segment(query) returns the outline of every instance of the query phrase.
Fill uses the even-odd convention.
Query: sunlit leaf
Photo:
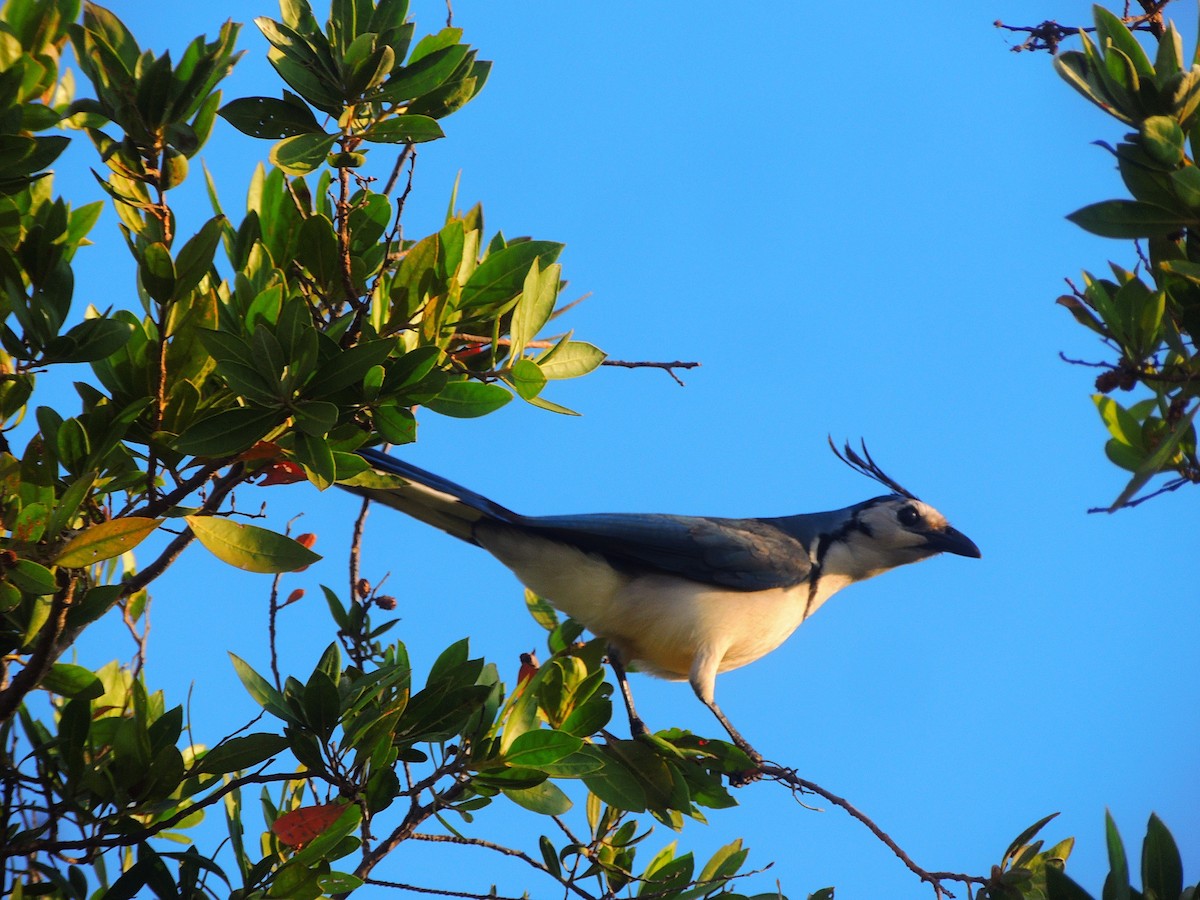
[[[107,559],[113,558],[135,547],[153,532],[163,520],[158,518],[126,517],[114,519],[88,527],[65,543],[53,561],[58,565],[73,568],[82,568]]]
[[[315,170],[321,165],[332,148],[337,136],[320,133],[305,133],[286,138],[272,147],[269,156],[271,162],[286,173],[292,175],[305,175]]]
[[[469,418],[482,416],[495,411],[511,401],[512,393],[497,384],[461,381],[448,383],[433,400],[427,401],[426,406],[434,411],[444,415],[460,418]]]
[[[238,568],[253,572],[270,573],[293,571],[317,562],[322,558],[290,537],[256,526],[233,521],[222,517],[190,515],[183,517],[202,545],[221,560]]]

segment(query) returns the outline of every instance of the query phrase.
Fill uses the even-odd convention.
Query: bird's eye
[[[897,519],[900,524],[906,527],[913,527],[919,524],[922,520],[921,514],[917,508],[912,506],[905,506],[900,509],[897,514]]]

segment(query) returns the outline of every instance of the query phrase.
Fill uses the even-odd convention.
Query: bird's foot
[[[765,762],[764,757],[743,739],[738,739],[733,742],[750,760],[752,768],[729,773],[729,784],[734,787],[741,787],[752,783],[762,778],[763,774],[762,768]]]
[[[638,716],[631,716],[629,720],[631,737],[635,739],[645,736],[649,734],[649,730],[643,720]]]

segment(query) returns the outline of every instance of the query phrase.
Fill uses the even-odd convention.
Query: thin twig
[[[1175,491],[1187,484],[1196,483],[1192,478],[1180,477],[1166,483],[1163,487],[1136,499],[1127,501],[1118,507],[1102,507],[1090,508],[1086,511],[1090,514],[1103,513],[1112,513],[1125,508],[1133,508],[1149,500],[1161,495]]]
[[[389,196],[395,187],[405,162],[411,158],[415,162],[414,145],[410,143],[404,145],[382,190],[383,196]],[[408,182],[408,188],[401,197],[401,204],[411,189],[412,175],[412,168],[410,167]]]
[[[657,368],[666,371],[675,382],[681,386],[685,386],[684,381],[675,374],[675,369],[693,369],[698,367],[702,364],[697,361],[678,361],[668,362],[646,361],[629,361],[606,359],[600,365],[627,368]]]
[[[349,561],[350,599],[353,603],[357,593],[359,581],[361,550],[365,527],[365,523],[370,507],[370,498],[364,497],[358,515],[355,520],[353,527]]]
[[[423,887],[411,884],[368,878],[363,881],[371,885],[410,891],[415,893],[419,893],[450,897],[465,898],[469,900],[523,900],[523,898],[513,897],[505,897],[491,892],[484,894]]]
[[[270,664],[276,690],[282,690],[282,682],[278,666],[277,637],[277,620],[280,607],[279,602],[279,589],[282,578],[282,573],[276,573],[273,578],[269,596],[269,613],[268,628]]]
[[[788,785],[795,790],[813,793],[840,807],[865,826],[901,860],[908,869],[933,888],[937,898],[952,898],[956,896],[942,885],[942,881],[957,881],[969,886],[973,884],[986,885],[988,880],[980,877],[948,872],[931,872],[921,867],[878,825],[868,816],[844,798],[834,794],[815,783],[799,777],[795,770],[766,763],[760,770],[764,776]]]
[[[518,859],[558,882],[565,888],[586,900],[594,900],[593,896],[575,884],[554,874],[544,863],[533,858],[523,851],[480,838],[471,838],[454,835],[443,835],[415,832],[411,834],[411,839],[435,843],[450,843],[484,848],[503,855]]]

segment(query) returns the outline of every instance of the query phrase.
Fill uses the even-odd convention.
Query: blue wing
[[[473,544],[476,524],[484,521],[576,547],[602,557],[617,568],[632,573],[649,571],[670,574],[707,584],[747,591],[792,586],[806,581],[813,566],[805,545],[767,520],[696,517],[655,514],[595,514],[531,517],[520,515],[471,490],[377,450],[363,450],[358,452],[377,470],[404,480],[400,486],[344,485],[346,489],[386,504]]]
[[[570,544],[605,557],[617,567],[632,570],[654,569],[703,583],[743,590],[759,590],[797,585],[808,579],[812,566],[806,547],[766,520],[679,516],[660,514],[594,514],[569,516],[534,517],[523,519],[522,526],[538,535]]]

